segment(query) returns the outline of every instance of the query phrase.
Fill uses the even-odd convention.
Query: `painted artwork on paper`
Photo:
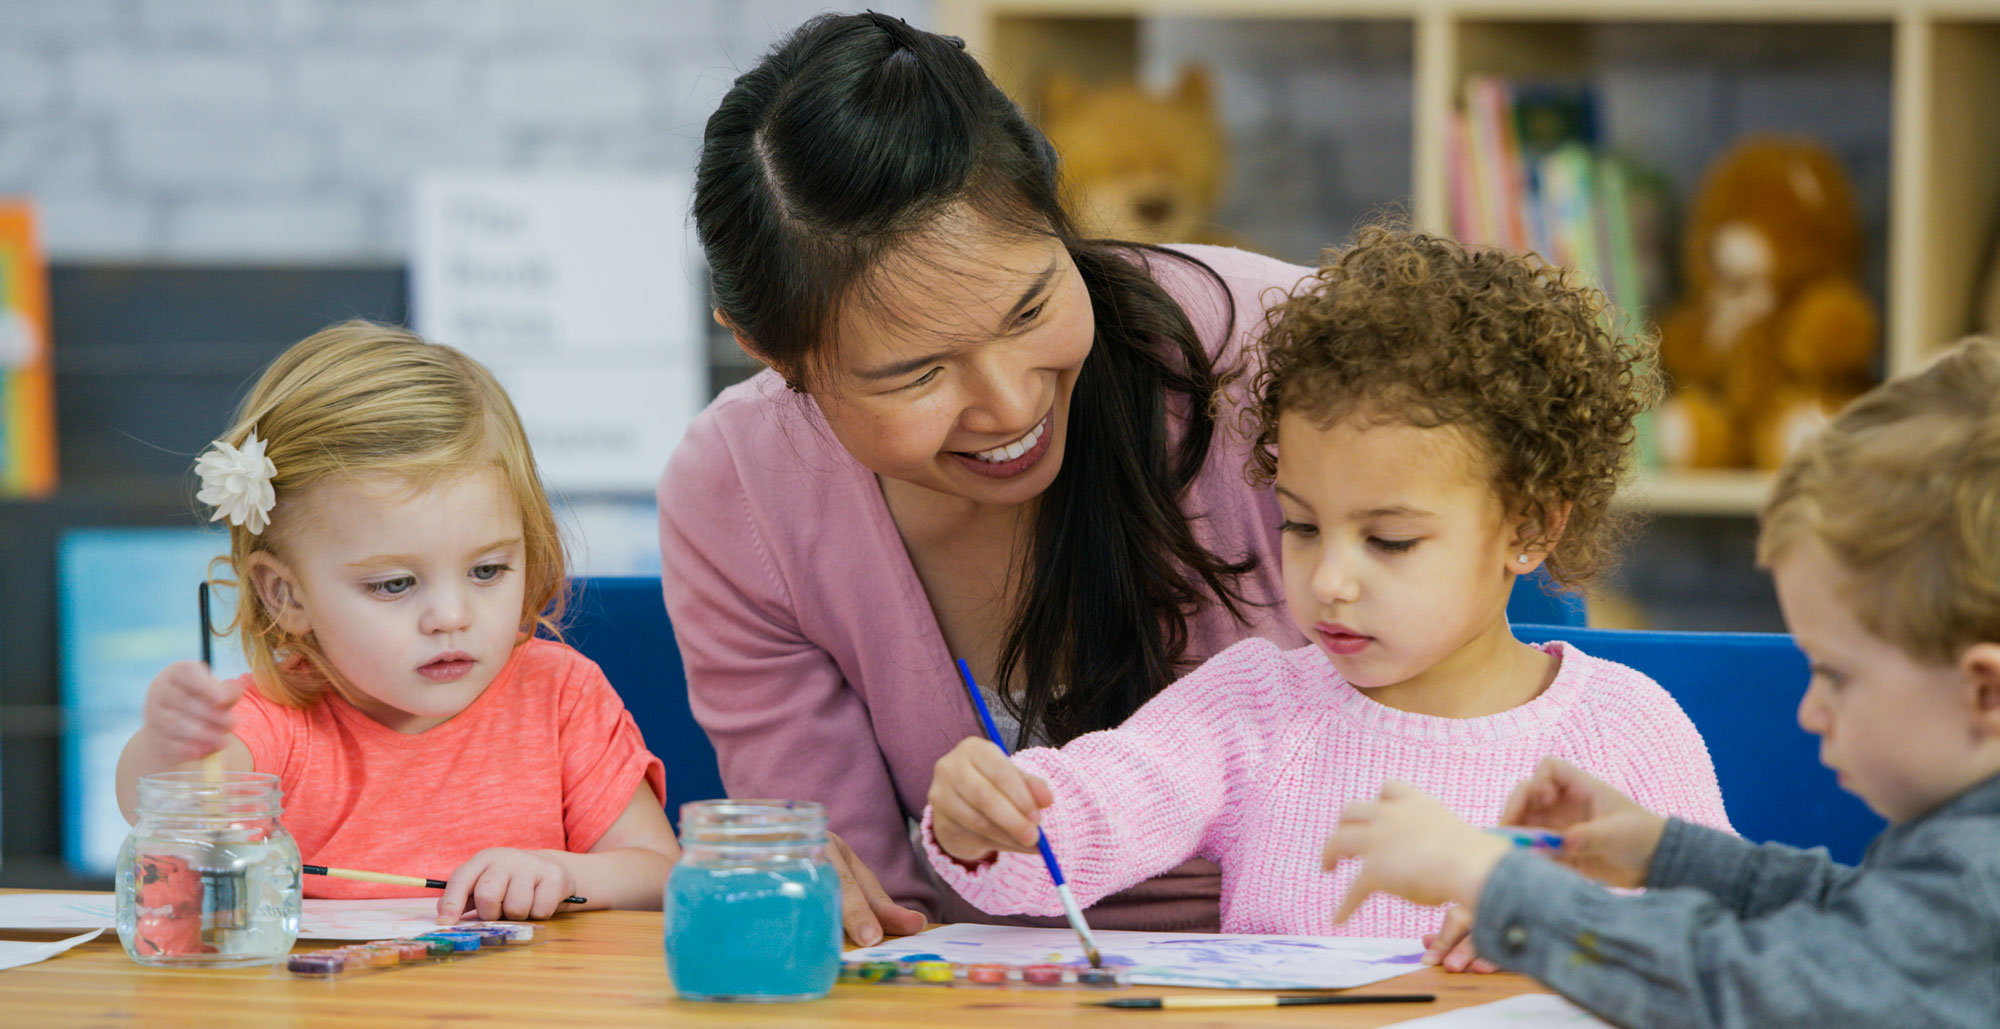
[[[413,936],[438,929],[437,896],[410,898],[374,899],[308,899],[302,902],[299,937],[309,939],[375,940]]]
[[[1165,933],[1101,930],[1094,933],[1106,966],[1120,968],[1126,981],[1133,984],[1263,990],[1348,988],[1381,981],[1419,969],[1423,947],[1415,940],[1228,934]],[[961,924],[947,926],[846,953],[846,960],[944,960],[961,963],[1044,964],[1087,965],[1075,933],[1071,930]]]

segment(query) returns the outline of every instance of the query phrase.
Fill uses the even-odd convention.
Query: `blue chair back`
[[[1563,590],[1552,590],[1546,570],[1538,567],[1535,572],[1517,579],[1510,594],[1507,612],[1509,623],[1517,625],[1528,624],[1552,626],[1587,626],[1585,600],[1580,593]]]
[[[1825,845],[1836,860],[1857,863],[1868,843],[1885,824],[1855,796],[1840,789],[1832,772],[1819,764],[1817,739],[1797,726],[1796,710],[1809,678],[1808,665],[1788,634],[1631,631],[1519,624],[1512,631],[1523,642],[1567,641],[1588,655],[1625,664],[1654,678],[1676,699],[1703,737],[1712,756],[1730,822],[1745,838],[1808,847]]]
[[[565,640],[601,667],[638,725],[650,748],[665,763],[668,795],[663,799],[676,827],[682,802],[726,797],[711,743],[691,713],[685,676],[657,577],[597,577],[574,578],[563,625]],[[1551,630],[1583,625],[1583,600],[1574,594],[1549,594],[1542,591],[1543,572],[1519,580],[1508,605],[1510,622],[1534,622]],[[1588,653],[1597,652],[1579,641]]]
[[[658,577],[593,577],[573,579],[563,628],[566,641],[600,666],[635,719],[649,747],[665,764],[667,795],[663,800],[677,831],[680,805],[689,801],[726,797],[710,741],[691,713],[684,671],[661,591]]]

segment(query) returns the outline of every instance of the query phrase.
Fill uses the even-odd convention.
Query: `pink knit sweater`
[[[1056,800],[1044,813],[1044,829],[1080,904],[1085,905],[1198,855],[1214,860],[1222,869],[1221,911],[1223,932],[1411,938],[1438,928],[1444,912],[1378,893],[1337,930],[1330,919],[1356,871],[1351,861],[1331,875],[1320,871],[1321,849],[1345,803],[1374,796],[1386,778],[1411,781],[1476,826],[1496,825],[1510,791],[1547,755],[1562,757],[1618,787],[1649,809],[1709,826],[1728,828],[1710,757],[1696,729],[1663,688],[1641,673],[1556,642],[1542,648],[1561,659],[1556,679],[1539,697],[1517,708],[1481,718],[1453,719],[1407,713],[1378,703],[1343,680],[1315,645],[1286,651],[1263,639],[1249,639],[1222,652],[1149,702],[1117,729],[1082,736],[1060,749],[1032,748],[1015,755],[1018,766],[1049,781]],[[938,849],[926,807],[922,837],[935,870],[964,898],[991,914],[1061,914],[1060,904],[1039,854],[1005,854],[970,871]]]

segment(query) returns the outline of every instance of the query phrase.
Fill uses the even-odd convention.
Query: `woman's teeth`
[[[991,463],[998,463],[1018,458],[1037,444],[1049,425],[1046,418],[1027,435],[1009,444],[986,451],[975,452],[971,455],[977,459]]]

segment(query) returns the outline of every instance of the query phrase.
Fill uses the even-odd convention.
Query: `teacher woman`
[[[909,837],[940,755],[980,728],[952,663],[965,657],[1015,745],[1053,744],[1116,725],[1192,665],[1251,634],[1303,646],[1282,609],[1275,497],[1247,486],[1237,381],[1270,291],[1291,288],[1308,270],[1231,249],[1130,247],[1077,237],[1059,201],[1055,153],[955,40],[866,13],[812,19],[737,80],[705,127],[693,211],[712,275],[716,316],[768,370],[722,393],[693,423],[659,483],[664,589],[698,718],[714,743],[729,794],[819,801],[829,808],[850,936],[865,944],[931,920],[996,922],[935,885]],[[1187,931],[1218,925],[1216,868],[1201,861],[1102,901],[1091,913],[1097,927]]]

